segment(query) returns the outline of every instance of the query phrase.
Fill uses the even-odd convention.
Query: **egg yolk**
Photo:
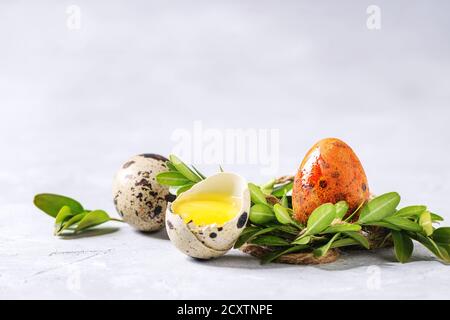
[[[226,194],[221,194],[203,193],[201,194],[196,194],[187,196],[175,202],[172,207],[174,213],[179,214],[183,219],[185,223],[193,222],[196,226],[202,226],[214,224],[221,225],[234,218],[241,208],[242,203],[240,198],[231,196]]]

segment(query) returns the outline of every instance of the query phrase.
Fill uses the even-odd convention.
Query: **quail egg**
[[[113,189],[114,204],[119,215],[123,217],[123,220],[135,228],[142,231],[153,231],[161,229],[164,225],[164,220],[167,203],[173,200],[174,196],[170,194],[168,187],[162,186],[156,181],[156,177],[160,172],[167,171],[166,158],[162,156],[154,154],[141,154],[133,157],[124,163],[114,178]]]
[[[172,203],[168,205],[166,215],[166,229],[172,243],[182,252],[191,257],[202,259],[208,259],[221,256],[228,252],[233,246],[247,223],[250,206],[250,195],[247,183],[243,178],[236,174],[223,172],[212,176],[196,184],[189,190],[183,193]]]
[[[353,212],[360,204],[368,199],[370,194],[367,178],[361,163],[354,151],[344,142],[335,138],[328,138],[319,141],[313,146],[304,158],[299,169],[294,182],[292,198],[295,217],[300,222],[306,222],[310,214],[320,205],[327,202],[336,203],[344,199],[350,206],[349,212]]]

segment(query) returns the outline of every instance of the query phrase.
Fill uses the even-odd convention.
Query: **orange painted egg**
[[[344,199],[349,205],[349,213],[353,212],[363,202],[369,198],[369,188],[366,175],[360,161],[352,149],[344,142],[335,138],[328,138],[319,141],[311,148],[304,158],[295,178],[292,197],[294,214],[295,219],[304,224],[313,210],[322,204],[329,202],[336,203]]]

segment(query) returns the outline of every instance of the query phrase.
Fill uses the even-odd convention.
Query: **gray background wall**
[[[193,121],[200,120],[209,128],[280,128],[280,174],[294,172],[305,152],[316,140],[329,136],[340,137],[354,147],[365,167],[373,193],[398,190],[406,203],[426,203],[432,210],[450,218],[448,203],[450,171],[449,129],[450,77],[450,3],[446,1],[241,1],[23,1],[2,0],[0,4],[0,145],[2,149],[0,161],[0,214],[10,218],[1,221],[0,253],[6,256],[20,252],[21,237],[45,236],[50,246],[57,245],[50,235],[49,220],[32,209],[31,200],[35,193],[48,191],[71,195],[84,201],[90,207],[100,207],[113,211],[110,192],[112,176],[121,163],[132,155],[144,152],[169,153],[174,146],[169,137],[176,128],[192,128]],[[81,30],[71,30],[66,27],[66,9],[71,3],[81,7]],[[381,7],[381,31],[368,30],[366,9],[371,3]],[[235,170],[255,181],[264,180],[256,166],[229,166],[228,170]],[[3,265],[4,281],[7,268]],[[11,260],[10,267],[17,265]]]

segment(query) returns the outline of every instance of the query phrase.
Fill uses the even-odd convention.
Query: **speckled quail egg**
[[[167,206],[166,219],[166,229],[171,242],[182,252],[191,257],[202,259],[208,259],[222,256],[232,248],[246,225],[250,208],[250,195],[247,182],[241,176],[231,173],[222,172],[207,178],[193,186],[190,190],[183,193],[172,203]]]
[[[166,158],[162,156],[154,154],[141,154],[133,157],[124,163],[116,175],[113,182],[113,194],[114,202],[117,212],[122,216],[124,221],[139,230],[144,231],[153,231],[161,229],[164,225],[166,207],[168,202],[173,200],[175,197],[171,195],[168,188],[159,184],[156,180],[156,176],[161,172],[167,171]]]

